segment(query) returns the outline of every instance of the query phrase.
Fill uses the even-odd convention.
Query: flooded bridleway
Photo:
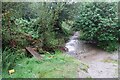
[[[84,41],[79,40],[80,34],[78,31],[74,33],[75,34],[71,36],[69,40],[65,45],[66,48],[68,48],[68,51],[66,53],[78,59],[89,66],[89,69],[88,67],[87,72],[83,71],[79,69],[78,73],[78,77],[81,78],[89,78],[87,77],[96,78],[117,78],[118,76],[118,63],[117,65],[118,57],[118,53],[117,51],[112,53],[112,54],[97,48],[94,45],[88,44]]]

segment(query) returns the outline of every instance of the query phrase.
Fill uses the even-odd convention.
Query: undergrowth
[[[13,68],[16,64],[16,62],[24,58],[25,57],[25,53],[21,50],[13,48],[5,48],[5,50],[3,50],[2,55],[2,62],[3,64],[2,65],[3,69],[7,70]]]
[[[2,50],[0,48],[0,79],[2,79]]]
[[[83,64],[80,65],[80,61],[77,61],[79,60],[72,58],[74,57],[70,57],[70,56],[60,52],[61,51],[56,51],[56,54],[52,55],[51,54],[47,54],[43,55],[43,59],[40,61],[36,60],[33,56],[33,58],[25,58],[17,62],[15,67],[12,68],[15,70],[15,73],[14,73],[10,75],[9,76],[8,71],[3,71],[3,77],[6,78],[74,78],[78,76],[77,73],[77,69],[78,71],[79,66],[87,66]]]

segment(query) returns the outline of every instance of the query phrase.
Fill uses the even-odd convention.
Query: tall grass
[[[22,59],[22,58],[26,56],[24,54],[21,50],[17,49],[19,50],[10,48],[5,48],[3,51],[2,55],[2,59],[3,65],[2,63],[3,70],[5,70],[12,69],[15,65],[17,61]]]
[[[59,51],[56,51],[54,55],[49,54],[45,54],[42,60],[40,61],[39,61],[34,58],[25,58],[17,62],[15,67],[13,68],[15,71],[16,72],[10,75],[6,72],[3,73],[3,77],[8,78],[74,78],[78,76],[77,70],[78,70],[79,67],[80,69],[80,63],[83,68],[83,65],[76,59],[70,56]]]
[[[2,58],[2,49],[0,49],[0,68],[1,70]]]

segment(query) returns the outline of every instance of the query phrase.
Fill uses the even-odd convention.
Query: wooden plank
[[[36,58],[39,60],[43,59],[41,58],[43,57],[39,55],[41,54],[39,54],[30,47],[26,47],[26,50],[30,53]]]

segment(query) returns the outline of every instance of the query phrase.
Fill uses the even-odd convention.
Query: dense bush
[[[3,28],[2,32],[3,36],[3,49],[5,49],[7,45],[8,46],[11,48],[19,47],[24,48],[27,46],[30,46],[39,48],[43,47],[42,48],[46,47],[51,49],[52,48],[59,47],[57,46],[62,46],[68,38],[68,36],[71,32],[64,27],[62,25],[63,22],[66,22],[73,19],[75,14],[75,4],[61,3],[54,2],[52,3],[7,3],[9,4],[3,3],[2,7],[3,6],[4,7],[2,10],[3,13],[2,18],[2,24]],[[37,41],[37,45],[31,43],[36,43]],[[10,6],[12,7],[9,7]],[[27,15],[28,14],[30,15]],[[20,16],[17,16],[18,15]]]
[[[81,30],[82,32],[82,34],[81,39],[89,41],[89,40],[92,41],[96,41],[100,47],[110,51],[112,50],[112,51],[118,48],[114,45],[117,45],[118,39],[118,37],[120,33],[120,26],[118,26],[117,8],[117,3],[108,3],[102,2],[100,3],[94,2],[92,3],[85,3],[80,11],[79,16],[76,21],[73,27],[75,31],[76,30]]]

